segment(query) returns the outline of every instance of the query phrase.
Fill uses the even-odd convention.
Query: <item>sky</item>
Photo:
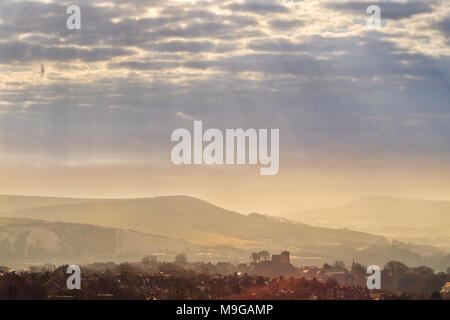
[[[450,0],[364,1],[213,0],[209,1],[124,0],[18,1],[0,1],[0,193],[112,198],[183,194],[199,197],[230,209],[246,212],[274,213],[301,208],[317,208],[334,206],[371,194],[450,200]],[[275,176],[259,177],[259,166],[174,166],[170,160],[170,135],[175,128],[193,129],[193,120],[200,120],[208,128],[280,128],[280,172]],[[68,30],[66,9],[71,3],[81,7],[81,30]],[[381,29],[368,29],[366,7],[375,3],[381,7]]]

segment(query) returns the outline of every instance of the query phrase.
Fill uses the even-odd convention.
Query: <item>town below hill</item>
[[[81,266],[81,285],[79,290],[69,290],[67,286],[67,264],[57,267],[53,265],[33,266],[20,271],[13,270],[7,267],[0,267],[0,299],[56,299],[60,300],[81,299],[116,299],[159,300],[187,299],[194,300],[241,300],[271,300],[275,299],[292,300],[359,300],[392,299],[450,299],[450,271],[437,273],[426,267],[411,268],[397,261],[390,261],[384,267],[381,274],[381,290],[369,290],[366,285],[367,275],[365,266],[355,262],[348,268],[343,261],[337,261],[332,264],[325,264],[321,267],[315,266],[294,267],[290,262],[290,254],[286,251],[272,256],[266,251],[252,253],[250,263],[233,264],[225,262],[215,263],[190,262],[185,254],[178,254],[173,262],[159,262],[155,256],[148,256],[137,262],[113,263],[94,263]]]

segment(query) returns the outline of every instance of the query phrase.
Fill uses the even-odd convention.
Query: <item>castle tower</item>
[[[290,253],[287,251],[283,251],[280,256],[280,262],[283,264],[290,264]]]

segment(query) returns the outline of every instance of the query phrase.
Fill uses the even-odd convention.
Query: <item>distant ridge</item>
[[[34,196],[10,195],[0,195],[0,214],[3,212],[22,209],[47,206],[58,205],[73,203],[79,203],[83,202],[96,201],[96,200],[73,198],[56,197]]]
[[[450,251],[450,201],[415,199],[398,197],[366,196],[346,205],[329,209],[296,211],[282,214],[291,219],[318,226],[328,227],[332,226],[379,234],[384,236],[414,243],[438,246]]]
[[[149,235],[158,235],[185,241],[196,246],[215,248],[227,251],[232,247],[235,261],[247,261],[251,252],[265,250],[272,252],[290,251],[293,263],[301,265],[319,265],[337,260],[350,262],[354,259],[362,263],[382,265],[392,259],[400,260],[408,265],[428,265],[446,269],[449,257],[443,256],[438,250],[403,244],[393,244],[382,236],[362,230],[337,229],[340,225],[319,227],[258,214],[245,215],[218,207],[206,201],[188,196],[163,196],[148,198],[104,200],[89,200],[72,203],[73,199],[30,198],[24,197],[20,199],[23,208],[8,210],[3,207],[0,216],[14,218],[37,219],[63,223],[84,224],[131,231]],[[0,207],[4,206],[0,196]],[[436,256],[428,257],[431,253]],[[5,207],[12,207],[11,203]]]
[[[4,194],[0,196],[0,213],[10,211],[31,208],[44,207],[58,205],[81,203],[109,201],[126,201],[133,200],[164,199],[171,200],[184,199],[185,201],[200,202],[208,203],[206,201],[192,197],[183,195],[166,196],[144,197],[120,198],[90,198],[68,197],[60,197],[28,195],[12,195]]]

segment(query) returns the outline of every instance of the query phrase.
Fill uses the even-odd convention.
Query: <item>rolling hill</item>
[[[150,234],[158,234],[186,240],[201,245],[231,245],[243,248],[249,248],[258,246],[262,243],[274,241],[283,245],[314,245],[320,242],[321,246],[345,244],[356,248],[362,245],[381,243],[385,241],[382,237],[359,232],[312,227],[307,225],[288,221],[279,221],[262,215],[254,214],[248,216],[222,209],[203,200],[182,196],[137,199],[109,200],[81,203],[74,203],[16,210],[2,213],[2,215],[16,218],[41,219],[53,221],[89,224],[115,228],[128,229]]]
[[[353,259],[368,264],[384,264],[387,260],[398,259],[410,265],[428,264],[436,268],[444,268],[447,260],[442,261],[441,256],[429,260],[418,252],[417,248],[402,244],[392,244],[384,237],[372,234],[347,230],[312,226],[283,219],[278,219],[258,214],[245,215],[223,209],[201,200],[185,196],[169,196],[137,199],[95,200],[64,199],[62,203],[51,204],[52,200],[47,198],[44,206],[26,206],[26,198],[23,207],[12,210],[2,210],[1,216],[13,218],[40,219],[62,224],[83,224],[99,226],[111,229],[120,229],[147,235],[157,235],[184,242],[203,248],[207,247],[209,252],[223,250],[232,254],[218,258],[223,260],[248,261],[249,254],[256,250],[267,250],[274,253],[289,249],[294,263],[301,265],[319,265],[325,262],[332,262],[339,259],[349,262]],[[152,242],[148,242],[148,251],[153,251]],[[135,240],[129,240],[130,247]]]
[[[184,252],[194,259],[198,256],[203,260],[206,258],[216,260],[236,256],[236,250],[231,248],[217,248],[194,245],[185,241],[162,236],[149,235],[133,231],[101,227],[92,225],[51,222],[28,219],[0,218],[0,265],[5,265],[22,268],[28,266],[49,263],[60,264],[73,263],[77,264],[95,261],[103,262],[110,261],[118,262],[139,260],[143,257],[149,255],[159,256],[159,259],[172,261],[176,254]]]

